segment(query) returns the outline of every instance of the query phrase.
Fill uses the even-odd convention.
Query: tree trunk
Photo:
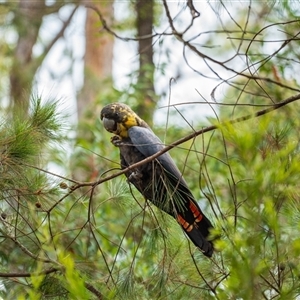
[[[95,128],[95,125],[100,116],[96,114],[95,106],[97,98],[104,93],[106,89],[111,89],[112,62],[113,56],[113,37],[105,31],[101,31],[101,21],[98,13],[99,11],[109,27],[113,17],[113,1],[95,1],[92,5],[94,9],[88,7],[85,27],[86,43],[84,62],[84,85],[77,98],[77,114],[78,118],[77,137],[78,141],[84,140],[93,144],[94,140],[94,135],[91,128]],[[73,172],[73,177],[78,180],[85,181],[92,181],[96,179],[99,173],[99,167],[95,162],[95,154],[85,155],[85,158],[79,157],[73,160],[75,165],[71,166]],[[91,4],[88,0],[86,4]]]
[[[105,31],[101,32],[101,25],[99,17],[95,10],[89,8],[87,11],[86,24],[85,23],[86,45],[84,63],[84,84],[77,101],[78,121],[80,122],[85,119],[84,114],[89,111],[93,111],[93,106],[98,95],[101,91],[101,82],[107,79],[111,79],[112,71],[113,45],[113,37],[106,32]],[[100,1],[93,4],[101,13],[109,26],[113,17],[113,1]]]
[[[139,71],[137,85],[137,95],[141,97],[141,101],[139,103],[137,107],[137,112],[145,121],[151,125],[154,111],[156,106],[156,100],[154,85],[154,71],[155,69],[153,61],[152,29],[154,16],[153,12],[154,8],[154,1],[152,0],[147,1],[139,0],[136,3],[137,21],[136,19],[137,33],[140,38],[138,42],[139,62]]]
[[[43,16],[43,12],[45,8],[45,2],[41,0],[38,4],[32,2],[27,0],[19,0],[19,7],[16,12],[14,23],[17,29],[19,35],[16,47],[14,53],[14,59],[10,76],[10,97],[14,112],[18,111],[26,114],[28,111],[31,88],[32,83],[37,67],[32,60],[32,51],[37,39]]]
[[[57,13],[62,6],[64,6],[64,2],[55,3],[47,6],[45,0],[35,1],[23,0],[19,0],[18,6],[15,10],[15,16],[13,22],[15,28],[18,35],[17,43],[14,52],[12,67],[10,73],[10,102],[13,109],[13,113],[20,113],[24,115],[28,114],[29,103],[33,80],[38,69],[49,52],[56,43],[63,35],[78,7],[73,8],[67,20],[63,22],[63,24],[58,32],[49,43],[44,45],[43,53],[38,56],[33,56],[33,48],[37,43],[39,35],[39,31],[43,21],[44,16],[53,13]]]

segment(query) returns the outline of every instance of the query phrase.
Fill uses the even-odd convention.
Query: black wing
[[[135,126],[132,126],[128,131],[129,136],[134,146],[146,157],[151,156],[162,150],[164,146],[162,142],[152,131],[147,128]],[[183,178],[181,173],[175,164],[173,160],[168,152],[167,152],[156,158],[164,168],[167,171],[179,180],[181,184],[188,188],[187,184]]]
[[[157,206],[176,218],[186,233],[196,246],[200,248],[206,256],[211,256],[213,252],[213,246],[211,242],[207,240],[209,233],[209,229],[213,227],[210,222],[202,212],[189,189],[181,173],[168,153],[164,153],[155,160],[158,162],[150,163],[144,167],[142,172],[147,172],[152,174],[151,180],[152,184],[151,189],[146,187],[150,185],[148,181],[145,186],[141,188],[143,184],[134,179],[132,181],[142,194]],[[151,156],[164,148],[164,146],[160,139],[148,128],[133,126],[128,131],[129,137],[136,151],[141,153],[140,159]],[[168,202],[167,195],[171,189],[172,193],[172,209],[168,203],[158,203],[161,201]],[[142,178],[146,178],[147,174],[142,174]]]

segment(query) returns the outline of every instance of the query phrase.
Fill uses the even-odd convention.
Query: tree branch
[[[196,137],[205,133],[215,130],[219,128],[223,125],[230,124],[235,124],[265,115],[300,99],[300,93],[290,97],[265,109],[261,110],[256,113],[243,116],[232,120],[228,120],[221,122],[217,125],[212,125],[199,130],[197,130],[188,135],[181,138],[171,144],[166,146],[160,151],[151,156],[148,157],[143,160],[113,174],[104,178],[91,182],[82,182],[71,180],[74,184],[75,183],[65,195],[48,210],[48,212],[50,211],[77,189],[88,186],[93,187],[103,183],[119,176],[127,172],[143,165],[152,161],[158,157],[183,143],[195,138]],[[48,171],[42,170],[41,171],[48,173]],[[49,173],[54,176],[57,174]],[[63,177],[64,179],[69,180],[69,179]],[[61,176],[57,176],[57,177],[61,178]],[[34,168],[34,166],[30,166]],[[107,173],[108,171],[104,172]]]
[[[121,175],[146,163],[148,163],[165,153],[179,145],[192,139],[200,135],[217,129],[221,127],[222,125],[239,123],[244,121],[262,116],[274,111],[282,107],[298,100],[300,100],[300,93],[290,97],[265,109],[261,110],[254,114],[251,114],[234,119],[221,122],[217,125],[212,125],[199,130],[197,130],[186,136],[176,141],[171,144],[166,146],[160,151],[151,156],[148,157],[143,160],[128,167],[122,170],[111,175],[93,182],[85,182],[79,183],[72,187],[72,191],[82,187],[89,186],[93,187],[102,183],[110,180]],[[62,197],[66,199],[66,196]]]
[[[103,296],[100,291],[97,290],[94,286],[90,284],[85,282],[85,287],[96,296],[98,297],[96,298],[100,300],[103,299]]]
[[[60,271],[60,269],[58,268],[50,268],[45,270],[44,270],[37,273],[31,272],[33,273],[28,272],[22,273],[6,273],[0,272],[0,278],[8,278],[15,277],[19,278],[21,277],[23,278],[35,276],[47,275],[55,272]]]

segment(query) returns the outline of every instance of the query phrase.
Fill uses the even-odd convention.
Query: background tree
[[[84,80],[83,89],[80,94],[77,101],[77,106],[78,120],[84,119],[84,113],[86,113],[93,110],[94,103],[101,91],[107,86],[112,84],[111,78],[112,74],[113,42],[113,36],[109,35],[106,31],[101,30],[101,22],[97,13],[97,11],[102,13],[103,18],[107,21],[107,26],[112,26],[113,14],[113,1],[108,1],[106,2],[101,2],[93,4],[95,9],[88,8],[86,13],[85,34],[86,46],[85,44],[84,67]],[[87,6],[89,5],[89,1],[87,1]]]
[[[137,0],[135,5],[136,13],[136,22],[138,42],[139,64],[139,68],[136,89],[135,93],[139,100],[138,99],[136,110],[139,115],[141,115],[151,126],[154,112],[156,105],[156,100],[154,84],[154,72],[155,68],[153,60],[153,46],[152,31],[154,23],[154,0],[146,1]]]
[[[13,58],[10,73],[10,99],[11,103],[19,112],[22,105],[24,113],[28,111],[30,95],[33,82],[36,73],[47,55],[59,39],[63,37],[65,31],[78,7],[76,4],[68,16],[62,23],[61,27],[51,40],[42,45],[43,49],[42,53],[39,55],[35,55],[33,50],[35,45],[39,44],[39,34],[42,23],[44,17],[50,14],[57,14],[61,8],[69,2],[59,1],[49,5],[44,1],[35,2],[23,0],[16,2],[4,2],[2,5],[2,9],[10,11],[7,13],[13,15],[11,25],[14,29],[15,34],[17,34],[17,41],[13,51]]]
[[[83,75],[84,80],[82,88],[78,95],[76,100],[77,106],[77,128],[76,132],[77,146],[81,146],[85,147],[88,141],[89,144],[93,143],[95,139],[93,132],[99,113],[95,108],[95,103],[102,101],[111,90],[112,82],[112,66],[114,38],[104,30],[101,30],[101,22],[99,13],[108,26],[112,26],[113,22],[113,1],[99,2],[90,3],[90,1],[86,1],[87,9],[86,13],[85,30],[84,74]],[[72,168],[73,177],[82,181],[89,180],[87,181],[95,180],[98,175],[98,167],[95,163],[96,159],[95,153],[90,152],[90,154],[78,147],[77,150],[73,156],[71,168]],[[98,150],[89,147],[92,152]],[[82,152],[86,152],[83,157]]]

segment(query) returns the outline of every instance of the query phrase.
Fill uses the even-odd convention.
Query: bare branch
[[[6,273],[0,272],[0,277],[5,278],[10,278],[15,277],[19,278],[21,277],[23,278],[35,276],[47,275],[52,273],[57,272],[61,270],[60,268],[51,268],[44,270],[37,273],[32,272],[32,273],[27,272],[23,273]]]
[[[59,39],[63,36],[66,29],[70,23],[75,13],[79,7],[79,6],[76,5],[73,9],[69,15],[69,16],[63,23],[59,31],[55,36],[49,43],[45,49],[44,50],[42,54],[38,59],[39,63],[38,64],[39,66],[41,62],[46,56]]]
[[[234,124],[265,115],[278,109],[295,101],[300,100],[300,93],[288,98],[265,109],[261,110],[254,114],[251,114],[244,116],[231,120],[226,121],[222,121],[217,125],[212,125],[204,128],[200,130],[197,130],[186,136],[165,147],[160,151],[153,155],[148,157],[147,158],[120,171],[104,178],[94,182],[90,182],[82,183],[73,188],[76,189],[83,186],[91,186],[98,185],[102,183],[112,179],[125,173],[146,163],[148,163],[177,146],[194,138],[200,135],[217,129],[226,124]]]
[[[103,296],[100,291],[99,291],[92,285],[86,282],[85,283],[85,287],[96,296],[98,297],[96,298],[100,300],[103,299]]]

